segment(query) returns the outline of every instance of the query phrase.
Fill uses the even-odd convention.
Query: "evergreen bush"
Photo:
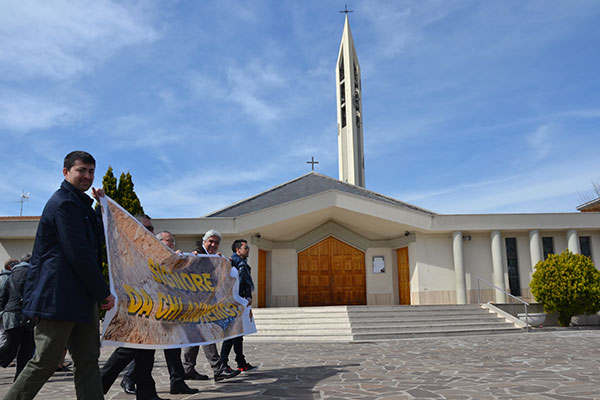
[[[129,171],[120,175],[119,182],[114,175],[112,167],[110,165],[102,181],[103,187],[105,194],[115,201],[131,214],[134,216],[144,214],[144,211],[140,201],[135,192],[132,177]],[[102,273],[108,285],[109,283],[108,264],[106,250],[106,246],[103,242],[102,249]],[[100,308],[100,317],[104,318],[106,311]]]
[[[588,257],[565,250],[563,253],[556,255],[551,253],[545,261],[541,261],[536,264],[530,285],[531,292],[536,300],[543,305],[544,311],[550,313],[557,312],[559,325],[569,327],[572,316],[588,313],[597,313],[600,309],[600,273]]]

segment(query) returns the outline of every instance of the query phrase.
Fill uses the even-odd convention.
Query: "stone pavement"
[[[187,381],[190,386],[199,388],[201,392],[195,395],[170,395],[167,370],[162,351],[157,352],[154,374],[159,394],[162,398],[179,399],[383,399],[389,400],[414,399],[600,399],[600,330],[573,330],[558,329],[514,334],[396,340],[384,342],[348,343],[245,343],[247,359],[260,367],[257,371],[242,373],[239,377],[217,384],[212,381]],[[56,373],[35,399],[75,399],[71,373]],[[0,395],[4,394],[11,383],[15,368],[0,369]],[[116,381],[106,399],[135,400],[134,396],[124,394]],[[199,372],[210,373],[201,352]],[[106,360],[113,348],[103,348],[101,363]]]

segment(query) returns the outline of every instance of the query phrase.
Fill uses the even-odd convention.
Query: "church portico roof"
[[[237,217],[271,207],[294,201],[317,194],[332,190],[351,194],[363,197],[386,204],[401,207],[429,215],[435,215],[434,212],[409,204],[360,187],[355,185],[349,184],[327,176],[315,172],[311,172],[280,185],[274,187],[266,191],[209,214],[205,217]]]

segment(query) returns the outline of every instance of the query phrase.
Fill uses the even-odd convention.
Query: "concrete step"
[[[246,337],[252,341],[349,341],[382,340],[415,337],[428,337],[457,335],[520,332],[522,330],[512,323],[477,304],[469,305],[394,306],[344,306],[293,308],[274,308],[253,310],[258,333]]]
[[[439,330],[415,331],[402,332],[382,334],[357,334],[353,335],[353,341],[368,341],[413,338],[440,337],[453,336],[459,336],[493,334],[518,333],[523,332],[523,330],[512,327],[506,328],[497,327],[499,328],[465,329]]]

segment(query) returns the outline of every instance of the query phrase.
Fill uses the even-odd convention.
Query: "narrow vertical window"
[[[340,103],[341,105],[345,104],[345,83],[341,83],[340,86]]]
[[[341,124],[342,128],[346,126],[346,109],[345,105],[341,107]]]
[[[591,249],[591,245],[590,236],[580,236],[579,239],[580,246],[580,250],[581,254],[591,259],[592,258]]]
[[[506,246],[507,266],[508,270],[509,286],[511,294],[515,296],[521,296],[519,272],[517,249],[517,245],[516,238],[506,238],[505,241]]]
[[[341,58],[339,66],[339,79],[341,83],[344,79],[344,65],[343,58]]]
[[[544,260],[546,260],[550,254],[554,254],[554,248],[553,237],[542,237],[542,244],[543,250]]]

